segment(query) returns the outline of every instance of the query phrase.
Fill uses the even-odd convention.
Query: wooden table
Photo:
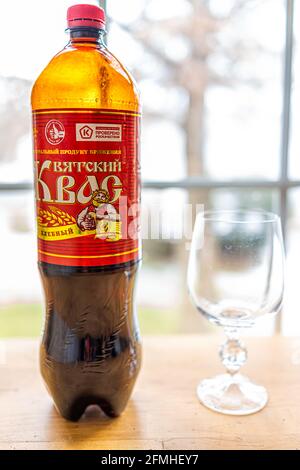
[[[96,410],[89,411],[78,423],[67,422],[58,415],[41,382],[37,364],[37,341],[13,340],[0,343],[0,449],[180,449],[184,450],[199,449],[300,449],[300,340],[281,337],[253,339],[246,340],[249,347],[249,361],[244,371],[258,382],[266,385],[270,394],[270,401],[266,408],[255,415],[244,417],[223,416],[206,409],[198,402],[195,391],[198,380],[222,371],[216,351],[220,339],[213,336],[193,336],[161,336],[144,338],[144,365],[132,398],[124,414],[118,419],[106,419]]]

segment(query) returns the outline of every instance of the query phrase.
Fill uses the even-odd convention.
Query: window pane
[[[294,43],[293,66],[293,80],[291,104],[291,124],[290,147],[290,163],[289,168],[290,178],[295,179],[300,179],[300,166],[299,162],[300,150],[300,135],[299,131],[300,113],[300,105],[299,107],[300,99],[300,6],[299,1],[295,1],[294,30]]]
[[[244,207],[259,207],[278,212],[278,198],[276,192],[251,190],[210,191],[210,192],[167,189],[165,190],[143,190],[143,215],[142,219],[143,241],[143,264],[139,274],[137,297],[139,315],[142,333],[199,333],[213,331],[213,326],[198,314],[188,295],[186,283],[186,273],[193,222],[194,211],[189,212],[188,203],[205,203],[205,208],[233,209],[240,206],[242,200]],[[31,192],[26,192],[15,195],[5,193],[0,196],[0,201],[2,228],[2,242],[0,248],[1,265],[0,306],[0,336],[11,335],[30,336],[39,335],[41,320],[41,286],[36,263],[36,252],[35,235],[33,227],[33,197]],[[255,331],[259,333],[271,331],[272,326],[269,322],[264,328]]]
[[[233,0],[222,2],[216,0],[193,2],[185,0],[157,0],[120,2],[116,0],[109,0],[108,7],[113,20],[108,41],[112,49],[130,68],[139,81],[144,107],[143,175],[145,179],[179,180],[182,176],[202,174],[212,178],[224,179],[262,177],[270,179],[278,177],[281,132],[282,84],[282,67],[285,19],[284,0],[245,1]]]
[[[143,178],[149,180],[172,180],[198,174],[223,179],[259,177],[277,178],[279,165],[282,61],[284,37],[284,0],[246,1],[199,1],[195,11],[193,6],[197,3],[186,0],[130,0],[126,2],[108,0],[109,13],[112,18],[109,37],[110,48],[132,71],[139,82],[144,108],[142,152]],[[186,203],[204,203],[206,208],[230,209],[239,207],[264,208],[278,212],[278,195],[276,191],[246,190],[143,190],[144,213],[160,214],[157,237],[144,240],[144,260],[138,287],[138,301],[142,331],[146,333],[211,331],[212,327],[197,314],[188,297],[186,285],[187,247],[182,235],[184,207]],[[17,0],[6,4],[4,16],[15,18],[14,29],[22,32],[22,49],[19,36],[12,36],[9,23],[0,29],[0,39],[5,45],[8,35],[11,39],[9,48],[3,49],[0,58],[0,182],[30,181],[32,177],[29,94],[32,81],[56,52],[63,47],[67,39],[64,33],[66,7],[77,2],[64,0],[53,0],[49,3]],[[14,193],[0,193],[1,235],[0,335],[38,335],[41,322],[41,289],[36,263],[36,253],[33,217],[33,197],[31,192]],[[300,177],[297,152],[297,135],[293,125],[291,146],[294,177]],[[291,247],[296,245],[294,235],[297,215],[291,217]],[[295,89],[293,97],[295,103],[299,86],[295,67]],[[297,197],[293,195],[290,206],[295,210]],[[296,46],[295,60],[298,65],[299,51]],[[143,230],[148,231],[147,221],[144,217]],[[284,324],[293,325],[286,315]],[[298,110],[294,105],[293,124]],[[19,15],[14,15],[17,6]],[[24,29],[24,16],[27,22]]]
[[[273,178],[278,176],[280,133],[282,54],[284,38],[284,0],[247,1],[205,2],[199,1],[195,11],[189,0],[157,0],[120,2],[116,0],[108,0],[108,9],[112,19],[109,36],[109,47],[133,72],[139,82],[144,106],[142,162],[144,179],[179,179],[187,175],[202,174],[212,178],[259,177]],[[18,35],[11,35],[9,22],[1,28],[0,35],[3,45],[10,36],[10,46],[3,49],[0,59],[0,181],[29,181],[32,177],[29,97],[32,81],[56,52],[63,47],[67,39],[64,32],[66,7],[76,2],[56,0],[46,3],[29,0],[25,3],[18,0],[5,5],[5,17],[15,17],[14,29],[22,32],[22,49]],[[17,6],[19,13],[16,18],[14,11]],[[26,29],[22,22],[26,16]]]
[[[189,234],[189,227],[184,226],[183,221],[188,222],[190,217],[184,218],[188,210],[187,204],[205,204],[205,209],[221,209],[228,210],[242,207],[247,208],[261,208],[278,213],[279,199],[277,191],[263,190],[212,190],[208,191],[198,190],[187,191],[179,190],[143,190],[144,211],[143,225],[145,230],[145,218],[149,211],[154,215],[152,222],[155,227],[155,214],[160,211],[161,230],[160,239],[150,240],[144,240],[144,259],[138,286],[138,298],[140,317],[145,332],[171,332],[188,333],[214,331],[214,327],[198,314],[189,297],[186,284],[186,273],[189,251],[189,240],[184,237]],[[269,334],[274,330],[274,321],[268,321],[256,327],[251,334]],[[168,231],[173,234],[173,239],[163,239],[162,234],[166,235]],[[148,226],[146,233],[152,233]],[[180,231],[185,227],[184,235]],[[193,217],[196,212],[192,211]]]
[[[205,160],[207,171],[210,176],[220,178],[259,178],[276,179],[279,175],[280,144],[281,136],[282,83],[282,63],[284,47],[284,28],[285,24],[284,1],[272,0],[259,2],[244,2],[244,8],[237,8],[237,13],[232,15],[217,35],[220,47],[208,60],[220,79],[220,83],[213,84],[207,91],[205,102],[207,113],[206,129],[207,127]]]
[[[7,2],[1,6],[2,18],[13,18],[13,28],[10,21],[3,21],[0,30],[0,40],[2,45],[0,57],[0,182],[32,181],[31,122],[30,105],[30,92],[33,81],[56,53],[63,48],[67,41],[67,37],[65,33],[66,23],[66,8],[76,2],[69,0],[51,0],[51,2],[39,2],[35,0],[17,0],[13,2]]]

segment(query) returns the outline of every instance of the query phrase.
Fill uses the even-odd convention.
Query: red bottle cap
[[[84,26],[89,27],[93,27],[99,29],[105,29],[105,13],[103,9],[99,7],[94,5],[82,4],[78,4],[72,6],[68,8],[67,13],[67,19],[68,27],[70,28]]]

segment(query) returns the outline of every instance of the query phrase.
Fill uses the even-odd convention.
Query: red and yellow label
[[[138,114],[125,111],[67,109],[65,110],[40,110],[33,113],[35,179],[39,260],[48,263],[69,266],[98,266],[118,264],[139,259],[140,255],[139,230],[140,189],[139,140],[140,119]]]

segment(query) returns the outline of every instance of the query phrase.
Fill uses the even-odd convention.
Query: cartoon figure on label
[[[121,239],[121,223],[120,216],[113,205],[110,202],[109,192],[103,189],[99,189],[92,192],[91,204],[82,210],[77,217],[77,225],[83,233],[86,230],[91,231],[96,230],[95,238],[104,239],[108,241],[117,241]]]

